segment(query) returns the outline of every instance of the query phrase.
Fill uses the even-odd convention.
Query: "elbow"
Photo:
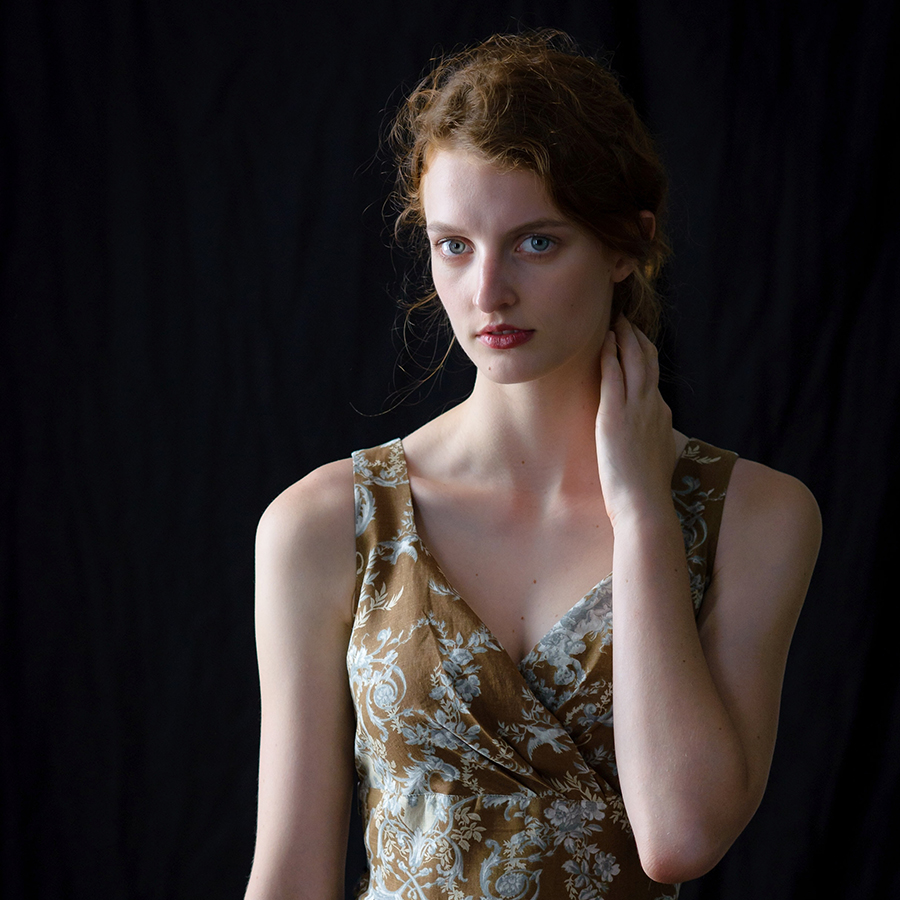
[[[682,794],[679,802],[660,804],[629,817],[643,870],[652,880],[666,884],[676,884],[700,878],[716,866],[752,818],[762,798],[765,781],[750,785],[739,771],[728,789],[707,793],[695,790],[688,796]]]
[[[643,837],[636,836],[639,856],[643,870],[654,881],[666,884],[676,884],[696,879],[706,874],[720,861],[740,831],[727,827],[695,826],[686,825]]]
[[[704,852],[702,848],[691,848],[687,850],[679,848],[665,847],[639,851],[642,867],[646,875],[655,882],[666,884],[678,884],[699,878],[711,870],[725,854]]]

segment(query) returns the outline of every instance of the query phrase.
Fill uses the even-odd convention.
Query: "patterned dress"
[[[481,900],[580,900],[678,897],[678,886],[655,883],[643,873],[620,792],[614,754],[612,696],[611,575],[603,580],[565,614],[517,666],[487,627],[452,587],[417,533],[404,453],[399,439],[353,455],[358,569],[356,611],[346,660],[357,719],[355,747],[368,865],[357,894],[365,900]],[[683,529],[695,611],[699,609],[710,575],[725,492],[735,455],[691,439],[676,467],[672,485],[673,500]]]

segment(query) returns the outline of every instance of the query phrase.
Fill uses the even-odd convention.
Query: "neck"
[[[567,381],[556,390],[545,381],[506,385],[493,383],[478,374],[472,395],[449,414],[448,451],[479,477],[540,492],[571,489],[576,490],[598,481],[595,438],[595,422],[599,398],[599,380]]]

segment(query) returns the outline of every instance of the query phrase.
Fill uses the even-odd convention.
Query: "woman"
[[[799,481],[675,432],[660,393],[653,335],[659,314],[652,282],[667,249],[661,229],[666,182],[649,137],[608,71],[547,35],[496,38],[439,64],[408,99],[395,127],[400,159],[400,223],[427,237],[434,289],[459,343],[478,370],[468,399],[403,439],[320,468],[283,493],[262,516],[258,537],[257,631],[263,704],[258,839],[247,898],[341,897],[354,748],[370,868],[362,897],[674,898],[678,883],[710,870],[744,828],[762,797],[773,750],[785,657],[818,550],[820,525],[816,503]]]

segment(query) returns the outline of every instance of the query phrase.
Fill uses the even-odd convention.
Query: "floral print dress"
[[[357,722],[354,746],[369,868],[357,891],[362,900],[481,900],[580,900],[678,897],[678,886],[655,883],[643,873],[619,788],[613,745],[611,575],[603,580],[565,614],[517,666],[482,621],[452,587],[418,535],[402,443],[397,439],[379,447],[354,453],[357,551],[357,599],[347,663]],[[694,605],[697,612],[710,576],[724,497],[735,455],[691,439],[675,468],[671,492],[684,534]]]

